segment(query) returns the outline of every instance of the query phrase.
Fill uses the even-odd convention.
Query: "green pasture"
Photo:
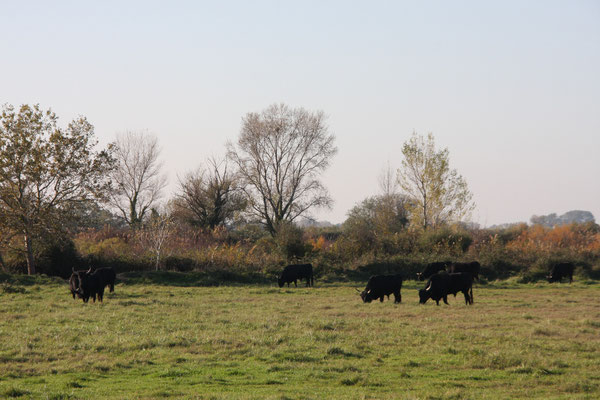
[[[578,281],[571,284],[521,284],[505,282],[474,286],[474,306],[466,306],[461,295],[449,299],[450,305],[418,304],[417,288],[423,285],[408,281],[402,291],[402,305],[391,302],[363,304],[354,288],[361,285],[341,284],[279,289],[276,285],[198,286],[191,279],[160,279],[149,277],[121,281],[112,293],[106,294],[104,304],[84,303],[72,299],[65,282],[48,278],[9,277],[0,287],[0,398],[71,399],[159,399],[163,398],[218,399],[325,399],[501,399],[525,398],[600,399],[600,283]]]

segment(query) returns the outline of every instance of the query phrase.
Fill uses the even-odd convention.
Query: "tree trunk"
[[[28,275],[34,275],[36,272],[35,262],[33,252],[33,247],[32,240],[28,233],[25,233],[24,236],[25,247],[26,253],[27,267],[28,271]]]
[[[0,254],[0,266],[4,272],[8,273],[8,270],[5,264],[1,253]]]

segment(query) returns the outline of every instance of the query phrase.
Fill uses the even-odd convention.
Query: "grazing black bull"
[[[78,288],[77,293],[79,297],[83,299],[84,302],[88,302],[91,296],[95,303],[97,295],[99,302],[103,301],[104,290],[106,286],[109,286],[110,292],[114,292],[114,284],[116,279],[116,275],[113,269],[109,267],[110,268],[100,268],[92,272],[92,268],[86,271],[76,273],[78,280]]]
[[[452,263],[449,261],[446,261],[442,262],[435,262],[428,264],[425,268],[422,273],[417,273],[417,278],[419,281],[423,281],[427,279],[433,275],[433,274],[446,270],[446,268]]]
[[[314,286],[313,268],[311,264],[295,264],[286,266],[280,275],[278,279],[278,283],[279,287],[283,287],[286,282],[288,286],[292,281],[297,288],[297,280],[306,279],[306,286]]]
[[[394,294],[394,303],[401,303],[401,292],[400,294],[403,279],[401,275],[397,274],[398,275],[376,275],[369,278],[366,288],[360,294],[363,302],[368,303],[378,298],[383,303],[385,295],[389,298],[389,294]]]
[[[479,273],[481,266],[478,261],[474,261],[469,263],[461,263],[459,262],[451,263],[448,269],[448,273],[460,273],[462,272],[471,274],[472,278],[479,280]]]
[[[439,306],[439,301],[443,300],[445,304],[448,304],[447,297],[450,293],[456,296],[457,292],[462,292],[465,298],[466,305],[473,304],[473,296],[472,289],[473,277],[468,272],[458,273],[451,273],[441,272],[431,276],[425,288],[420,290],[419,289],[420,304],[425,304],[429,298],[433,299]]]
[[[553,282],[561,282],[563,278],[568,277],[569,279],[569,283],[572,283],[573,280],[574,264],[570,262],[565,262],[554,265],[549,275],[547,276],[548,282],[552,283]]]

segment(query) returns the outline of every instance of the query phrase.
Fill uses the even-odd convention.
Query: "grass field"
[[[462,295],[449,299],[450,306],[419,305],[415,281],[404,284],[402,305],[391,302],[363,304],[351,284],[281,289],[274,286],[240,286],[200,287],[184,280],[162,285],[160,279],[135,280],[116,285],[115,293],[105,295],[104,305],[72,300],[66,283],[54,279],[22,277],[0,285],[0,398],[82,399],[95,398],[135,399],[174,398],[368,399],[391,398],[397,399],[600,398],[600,284],[592,282],[520,285],[509,281],[474,287],[474,306],[465,306]]]

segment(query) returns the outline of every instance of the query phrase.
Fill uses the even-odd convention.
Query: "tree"
[[[397,194],[398,185],[398,181],[394,170],[388,161],[385,167],[381,171],[378,177],[378,181],[379,187],[381,191],[384,196],[391,196]]]
[[[117,167],[111,176],[115,187],[111,197],[111,202],[119,211],[129,226],[136,228],[139,227],[147,213],[160,197],[162,191],[167,183],[166,177],[160,173],[162,165],[159,160],[160,149],[156,138],[144,132],[129,131],[118,135],[114,148]]]
[[[187,173],[184,178],[180,180],[180,192],[177,196],[175,203],[178,213],[181,217],[192,225],[213,229],[217,226],[224,225],[235,218],[235,214],[246,208],[246,202],[236,176],[228,168],[227,161],[218,161],[212,158],[207,161],[205,165],[192,172]]]
[[[319,176],[329,165],[331,159],[337,152],[334,142],[334,136],[328,133],[324,112],[310,112],[302,108],[292,109],[283,104],[275,104],[259,113],[249,113],[243,118],[241,132],[236,145],[228,143],[228,155],[238,168],[249,203],[250,212],[274,235],[282,223],[291,222],[311,209],[317,207],[330,207],[332,202],[326,189],[320,181]]]
[[[141,230],[138,231],[141,241],[148,249],[151,253],[154,259],[156,272],[160,269],[160,263],[164,253],[164,249],[174,233],[175,225],[169,211],[166,209],[161,213],[154,208],[151,211],[150,216],[144,224]]]
[[[408,202],[405,196],[398,194],[386,194],[367,198],[350,210],[347,218],[343,225],[345,235],[353,241],[359,246],[361,251],[370,250],[379,245],[382,240],[386,237],[400,232],[405,229],[408,223]]]
[[[574,223],[594,223],[595,221],[594,217],[592,213],[588,211],[577,210],[567,211],[564,215],[559,216],[555,213],[540,216],[534,215],[530,218],[531,225],[543,225],[549,227],[564,225]]]
[[[11,104],[3,107],[0,117],[0,224],[4,233],[3,243],[9,243],[13,237],[21,236],[29,275],[36,273],[35,262],[34,241],[51,233],[55,236],[63,231],[68,221],[75,217],[71,210],[84,203],[103,198],[109,190],[110,183],[106,177],[115,165],[110,149],[95,151],[96,143],[93,126],[83,117],[76,118],[65,128],[58,127],[56,115],[49,110],[44,112],[37,106],[22,105],[17,112]]]
[[[433,135],[429,134],[426,139],[421,135],[414,134],[403,146],[402,151],[404,158],[402,162],[402,168],[398,170],[398,181],[401,188],[410,199],[410,211],[411,223],[424,229],[433,228],[448,222],[461,220],[473,210],[472,196],[463,177],[449,167],[449,154],[448,149],[436,150]]]

